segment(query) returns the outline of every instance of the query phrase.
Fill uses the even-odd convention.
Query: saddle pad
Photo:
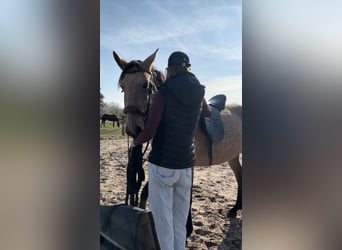
[[[147,249],[156,250],[160,250],[160,248],[155,229],[152,213],[139,208],[121,204],[119,205],[106,206],[100,205],[100,235],[115,246],[125,250],[142,250]]]
[[[222,140],[224,136],[224,127],[223,122],[221,118],[219,110],[213,107],[211,107],[211,116],[209,117],[204,117],[205,125],[207,133],[212,142],[216,142]]]

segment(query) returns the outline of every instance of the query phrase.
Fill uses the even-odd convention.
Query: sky
[[[123,107],[123,93],[118,89],[117,84],[121,71],[114,60],[113,51],[127,61],[134,60],[143,60],[159,48],[154,64],[157,69],[163,72],[167,66],[167,61],[170,54],[175,51],[183,51],[189,56],[192,70],[202,84],[206,86],[206,100],[217,94],[226,94],[228,103],[235,103],[242,104],[242,2],[235,0],[158,0],[114,0],[100,0],[100,89],[106,103],[113,102]]]

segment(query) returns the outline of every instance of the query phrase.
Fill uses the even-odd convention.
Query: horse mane
[[[152,69],[152,73],[155,80],[154,82],[158,90],[159,90],[162,84],[164,83],[165,79],[165,75],[160,71],[153,67]]]

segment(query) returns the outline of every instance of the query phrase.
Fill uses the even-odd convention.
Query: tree
[[[100,91],[100,109],[104,107],[105,105],[104,100],[104,96]]]
[[[103,114],[114,114],[120,117],[123,115],[123,110],[120,106],[119,104],[113,102],[109,103],[107,103],[103,100],[105,99],[104,95],[100,92],[100,116],[102,117]]]
[[[104,113],[109,114],[114,114],[120,117],[123,113],[123,111],[121,107],[116,103],[112,102],[110,103],[104,103],[104,105],[102,109],[101,110],[101,115],[106,114]]]

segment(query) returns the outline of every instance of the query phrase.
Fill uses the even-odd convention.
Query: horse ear
[[[151,71],[152,67],[152,64],[159,49],[155,49],[157,50],[153,53],[142,62],[141,65],[142,68],[147,70],[150,71]]]
[[[127,63],[124,59],[122,59],[118,54],[117,55],[115,51],[113,51],[113,56],[118,65],[122,70],[126,67]]]

